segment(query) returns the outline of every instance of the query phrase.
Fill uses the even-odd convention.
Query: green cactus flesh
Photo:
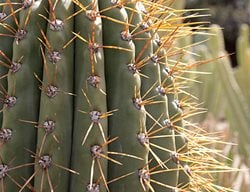
[[[1,0],[0,5],[0,62],[2,106],[0,137],[0,192],[30,191],[45,192],[51,191],[124,192],[150,192],[196,191],[202,189],[209,191],[216,191],[223,188],[211,183],[207,176],[214,168],[225,169],[222,165],[209,156],[211,151],[201,144],[211,142],[207,137],[195,133],[196,126],[186,120],[193,111],[192,104],[183,99],[178,100],[183,84],[181,75],[193,65],[187,62],[179,62],[176,55],[181,57],[182,53],[173,43],[186,28],[179,22],[185,17],[180,15],[186,11],[168,7],[172,3],[167,1],[100,0],[25,0],[21,1]],[[201,158],[209,157],[208,161]]]

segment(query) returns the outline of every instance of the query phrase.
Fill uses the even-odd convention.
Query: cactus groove
[[[209,191],[228,190],[214,184],[206,177],[217,169],[228,169],[209,155],[213,152],[201,144],[214,142],[209,137],[194,133],[198,127],[187,121],[194,111],[195,105],[185,98],[178,100],[180,94],[187,93],[182,89],[187,80],[180,76],[196,64],[180,62],[178,58],[186,54],[173,43],[184,30],[190,31],[190,27],[181,24],[185,11],[169,7],[172,1],[126,0],[24,0],[20,1],[0,0],[0,61],[2,114],[1,116],[2,126],[0,130],[0,192],[12,191],[63,192],[73,191],[100,192],[163,192],[204,190]]]

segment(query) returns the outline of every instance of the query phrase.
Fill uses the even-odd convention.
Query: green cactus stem
[[[45,46],[45,51],[41,50],[44,58],[44,68],[41,88],[42,92],[41,97],[39,117],[39,123],[42,129],[38,129],[37,146],[35,162],[36,166],[35,175],[35,182],[34,186],[41,191],[51,191],[55,190],[68,192],[69,184],[69,176],[71,171],[69,170],[71,149],[70,145],[71,145],[73,117],[73,68],[74,70],[73,44],[70,43],[73,36],[72,32],[73,28],[73,20],[70,18],[73,13],[73,3],[68,0],[64,1],[49,1],[49,6],[50,14],[48,18],[41,16],[45,20],[49,20],[47,27],[46,36],[41,40]],[[63,106],[66,110],[62,110]]]
[[[246,100],[249,100],[250,96],[250,92],[248,86],[249,86],[250,76],[250,65],[249,58],[250,48],[250,44],[249,33],[250,35],[249,27],[247,24],[243,24],[240,29],[240,34],[237,40],[236,45],[237,48],[236,53],[237,58],[238,66],[235,72],[235,76],[238,83]],[[250,105],[248,102],[248,112],[250,109]]]
[[[42,61],[40,55],[38,38],[40,31],[39,33],[38,22],[41,28],[45,27],[45,21],[37,15],[38,13],[42,13],[46,14],[44,7],[47,3],[44,1],[37,1],[28,8],[22,8],[19,13],[18,29],[13,47],[13,55],[12,62],[16,65],[12,68],[10,68],[8,76],[8,92],[5,96],[5,101],[3,115],[3,121],[2,128],[9,129],[11,130],[11,137],[2,147],[0,153],[2,160],[7,163],[12,161],[14,158],[13,165],[22,165],[24,166],[31,161],[30,154],[25,149],[33,151],[35,150],[36,142],[36,131],[33,127],[33,125],[28,125],[20,121],[21,119],[28,120],[38,120],[39,98],[40,100],[38,85],[38,83],[33,74],[35,73],[40,77],[42,70]],[[23,178],[27,178],[33,173],[33,167],[29,165],[29,168],[24,168],[19,171],[13,171],[12,176],[19,183],[23,183]],[[17,191],[19,187],[13,183],[10,179],[6,179],[4,183],[5,188],[9,191]]]
[[[234,111],[234,117],[238,116],[237,117],[237,126],[236,126],[239,131],[240,135],[240,139],[241,137],[247,144],[248,142],[249,134],[248,130],[249,126],[249,115],[247,111],[247,107],[245,104],[246,102],[242,92],[234,76],[233,70],[231,69],[229,57],[225,57],[226,53],[227,54],[224,48],[223,49],[224,43],[222,46],[223,41],[223,37],[222,32],[219,26],[217,25],[212,25],[210,30],[211,34],[216,34],[211,38],[210,42],[209,47],[214,58],[215,57],[220,57],[225,56],[221,59],[216,62],[216,66],[218,71],[220,75],[222,87],[225,94],[230,104],[229,107],[230,111]],[[247,155],[249,151],[245,150],[244,151],[245,155]],[[213,51],[213,50],[217,50],[218,52]],[[244,146],[241,148],[244,149]]]
[[[188,101],[190,96],[187,84],[187,76],[182,76],[196,65],[183,60],[183,53],[187,55],[192,54],[188,40],[182,48],[177,42],[185,36],[194,34],[191,29],[180,22],[187,17],[182,14],[186,11],[169,7],[175,1],[121,0],[43,0],[0,1],[0,13],[6,12],[6,19],[2,19],[0,26],[13,26],[2,29],[0,37],[7,45],[1,45],[0,60],[9,72],[3,72],[8,78],[8,89],[1,86],[2,102],[4,102],[3,115],[3,123],[0,129],[0,192],[10,191],[65,192],[71,191],[76,192],[166,192],[189,191],[215,191],[219,188],[206,178],[216,169],[229,170],[211,156],[211,150],[203,144],[217,142],[201,134],[201,128],[189,122],[188,118],[196,113],[196,104]]]
[[[12,11],[11,9],[11,5],[10,5],[3,0],[1,1],[0,2],[0,50],[0,82],[4,89],[7,90],[7,80],[6,75],[8,72],[8,67],[4,64],[6,64],[6,57],[11,60],[12,58],[12,50],[13,50],[12,46],[14,41],[13,37],[8,37],[8,35],[13,35],[10,30],[12,29],[16,29],[16,28],[13,17],[16,15],[10,16]],[[0,115],[0,123],[2,126],[2,112]],[[2,109],[3,105],[1,102],[0,106]],[[11,62],[7,63],[10,64]]]
[[[102,21],[99,15],[99,6],[97,1],[92,1],[79,1],[77,6],[77,10],[84,10],[76,16],[75,25],[76,34],[77,38],[75,52],[77,62],[75,66],[75,92],[77,96],[75,100],[74,137],[72,148],[72,169],[79,170],[80,174],[79,176],[75,175],[71,178],[71,186],[70,191],[80,191],[84,189],[87,191],[91,191],[91,189],[97,188],[101,191],[105,191],[107,187],[107,159],[94,154],[95,150],[95,146],[100,146],[104,144],[104,146],[99,148],[103,154],[107,154],[108,134],[108,127],[107,122],[108,116],[112,114],[112,112],[107,112],[106,91],[104,65],[104,58],[102,36]]]
[[[103,20],[103,33],[104,45],[122,47],[131,51],[122,51],[115,49],[104,49],[105,57],[105,71],[107,86],[108,110],[117,109],[119,110],[109,118],[109,134],[111,138],[118,137],[118,141],[114,143],[111,143],[108,150],[123,153],[131,154],[143,159],[144,160],[133,159],[129,164],[125,162],[125,158],[117,157],[116,159],[123,164],[122,166],[113,163],[109,163],[109,171],[108,176],[110,181],[127,174],[131,174],[110,184],[110,190],[114,191],[119,188],[120,192],[131,190],[140,192],[149,187],[147,185],[148,181],[144,179],[139,170],[143,169],[146,165],[147,161],[147,149],[139,143],[146,131],[145,126],[145,121],[146,115],[143,107],[140,103],[141,99],[140,92],[140,88],[141,84],[140,75],[136,73],[132,73],[129,69],[129,64],[135,60],[135,48],[129,29],[128,16],[126,10],[122,7],[118,7],[118,6],[103,12],[104,17],[110,17],[123,23],[119,23],[108,19]],[[100,4],[100,10],[104,10],[111,6],[111,2],[107,1],[102,1]],[[126,130],[125,134],[122,130]],[[114,54],[118,57],[113,57]]]

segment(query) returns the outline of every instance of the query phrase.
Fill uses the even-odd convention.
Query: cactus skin
[[[19,29],[26,23],[27,30],[32,29],[25,39],[13,43],[13,62],[23,56],[21,70],[14,74],[8,73],[8,92],[11,96],[14,89],[18,99],[16,105],[9,109],[4,108],[2,128],[0,132],[1,145],[0,150],[1,157],[0,168],[1,192],[10,191],[35,191],[44,192],[51,191],[124,192],[130,191],[135,192],[196,191],[202,188],[214,191],[219,190],[198,174],[200,167],[204,170],[207,163],[199,164],[201,157],[209,151],[201,147],[204,151],[200,156],[189,148],[187,140],[192,140],[191,145],[197,147],[195,143],[198,136],[194,137],[189,133],[185,124],[185,107],[177,102],[181,89],[177,75],[182,74],[188,64],[184,63],[184,68],[177,66],[178,60],[173,63],[168,47],[174,50],[179,49],[171,43],[177,38],[174,34],[179,28],[181,24],[175,24],[180,20],[174,10],[157,3],[145,0],[139,1],[126,0],[122,1],[116,0],[50,0],[32,1],[26,0],[21,3],[42,3],[37,9],[32,10],[29,6],[25,9],[17,9],[26,4],[13,4],[12,16],[20,15],[20,24]],[[7,141],[5,127],[9,127],[14,130],[19,139],[12,138]],[[24,94],[27,102],[34,102],[32,111],[30,105],[21,103]],[[13,186],[7,174],[9,170],[17,184]],[[166,16],[168,11],[173,11],[174,18],[168,20]],[[199,168],[185,168],[187,163],[194,164]],[[20,73],[25,69],[26,61],[29,66],[24,75]],[[139,27],[145,21],[150,23],[148,30],[146,25]],[[10,152],[15,147],[15,153],[8,159]],[[24,147],[28,150],[34,158],[30,158],[30,153],[24,153]],[[6,171],[5,164],[9,164],[10,169]],[[62,28],[56,24],[64,23]],[[213,168],[220,165],[210,165]],[[192,179],[191,171],[195,173]],[[161,39],[157,36],[161,32]],[[31,84],[27,87],[27,81]],[[186,30],[183,26],[181,31]],[[38,59],[40,66],[36,63]],[[28,14],[30,18],[26,19]]]

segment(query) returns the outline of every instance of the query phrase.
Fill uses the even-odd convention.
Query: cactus
[[[237,37],[236,48],[236,54],[237,58],[238,66],[235,72],[235,76],[238,83],[243,93],[246,100],[249,101],[250,97],[250,92],[248,88],[248,86],[250,79],[250,64],[249,60],[250,54],[250,43],[249,34],[250,34],[249,30],[249,26],[246,24],[242,24],[240,28],[240,31],[238,39]],[[247,107],[248,105],[248,110],[250,110],[250,106],[248,101]]]
[[[2,126],[0,130],[0,191],[42,191],[85,191],[89,192],[110,191],[156,192],[191,191],[207,191],[230,190],[213,184],[208,177],[212,172],[231,169],[216,160],[210,155],[217,152],[209,149],[205,144],[217,141],[199,133],[200,128],[186,120],[196,113],[196,105],[186,99],[189,95],[182,88],[188,82],[181,76],[197,63],[181,61],[183,50],[173,43],[185,34],[190,34],[190,28],[179,22],[185,17],[180,15],[186,11],[166,6],[171,2],[120,0],[31,0],[15,1],[0,1],[0,60],[3,80],[7,79],[8,85],[1,84],[1,89],[3,108]]]
[[[230,61],[228,57],[224,57],[221,61],[217,62],[217,69],[220,75],[222,87],[223,87],[223,91],[227,98],[228,102],[227,106],[228,110],[227,115],[230,123],[234,129],[238,131],[240,139],[240,143],[242,151],[244,152],[245,156],[249,156],[248,147],[245,146],[246,143],[249,143],[248,139],[250,135],[248,134],[250,116],[249,118],[249,111],[247,103],[247,98],[244,97],[243,91],[240,87],[234,75],[234,71],[231,67]],[[222,32],[219,26],[213,25],[211,28],[211,33],[216,34],[212,40],[211,38],[210,50],[218,49],[217,56],[222,55],[226,55],[227,54],[225,50]],[[235,125],[235,118],[239,121]],[[232,114],[233,110],[235,113],[234,115]],[[247,77],[247,74],[243,75]],[[216,53],[211,53],[214,54]]]
[[[196,59],[197,61],[201,59],[211,61],[210,65],[199,66],[198,71],[206,72],[211,74],[200,76],[197,80],[201,82],[195,91],[195,95],[205,101],[203,105],[215,118],[221,117],[225,118],[229,123],[232,130],[238,134],[240,140],[239,145],[240,152],[246,157],[249,156],[248,147],[249,142],[248,139],[250,135],[248,134],[249,124],[249,114],[248,99],[246,95],[249,90],[245,88],[247,83],[248,73],[247,67],[248,63],[246,58],[247,46],[248,42],[247,37],[247,29],[244,25],[242,31],[242,36],[239,37],[238,44],[239,49],[238,50],[237,55],[240,65],[237,69],[233,69],[228,54],[225,49],[223,33],[219,25],[211,25],[209,32],[211,35],[209,39],[201,45],[198,45],[194,48],[199,56]],[[207,116],[207,114],[202,114],[199,120],[201,123]],[[202,41],[201,36],[196,36],[197,41]],[[216,60],[212,58],[221,58]]]

